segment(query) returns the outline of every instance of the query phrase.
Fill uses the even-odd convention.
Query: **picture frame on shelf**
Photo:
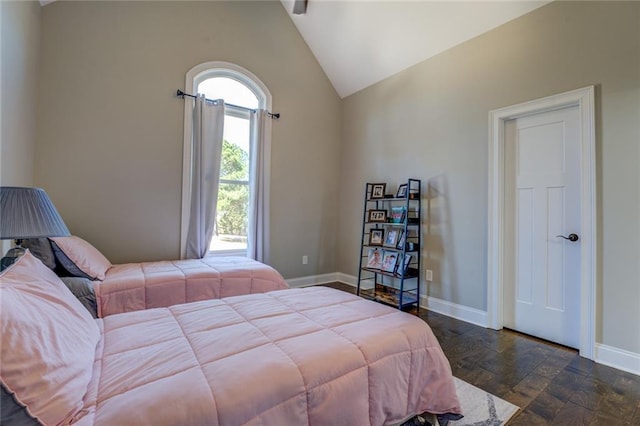
[[[388,229],[385,236],[383,246],[392,248],[396,248],[396,247],[398,243],[399,234],[401,230],[399,229],[395,229],[391,228],[393,229]]]
[[[402,266],[398,272],[399,276],[400,275],[406,276],[409,266],[410,262],[411,264],[412,255],[410,254],[405,253],[402,264]]]
[[[385,250],[383,253],[383,257],[382,264],[380,268],[381,271],[393,274],[396,270],[398,257],[398,253],[394,251],[389,251]]]
[[[367,221],[370,222],[386,222],[387,220],[387,211],[385,210],[381,210],[371,209],[373,210],[368,210]]]
[[[385,197],[386,183],[375,183],[371,184],[372,187],[371,192],[370,199],[381,199]]]
[[[404,221],[406,214],[406,210],[404,206],[393,206],[391,207],[390,218],[390,223],[401,223]]]
[[[397,249],[400,250],[404,249],[406,242],[406,234],[404,230],[401,230],[401,233],[396,246]]]
[[[380,246],[383,244],[384,238],[384,230],[382,229],[371,229],[370,232],[369,241],[369,245],[376,246]]]
[[[377,249],[378,248],[369,249],[368,254],[366,267],[370,269],[380,269],[382,265],[383,257],[383,250]]]
[[[398,189],[396,194],[396,198],[406,198],[407,194],[407,184],[401,184]]]

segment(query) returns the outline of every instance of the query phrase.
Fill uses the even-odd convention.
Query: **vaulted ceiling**
[[[544,5],[553,0],[440,0],[279,0],[285,9],[338,93],[343,98],[442,52]],[[293,14],[294,1],[302,2],[306,5],[304,14]],[[39,0],[42,6],[57,0]]]
[[[452,0],[442,1],[420,0],[408,1],[388,0],[308,0],[305,14],[292,14],[294,0],[281,0],[295,25],[332,83],[340,97],[345,97],[420,62],[529,12],[550,2],[545,0],[461,1]]]

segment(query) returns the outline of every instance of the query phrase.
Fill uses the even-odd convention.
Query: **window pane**
[[[222,154],[215,230],[210,246],[210,251],[247,250],[248,211],[250,172],[249,168],[250,154],[250,131],[249,112],[228,111],[225,116]],[[209,99],[223,99],[228,103],[252,109],[258,108],[259,104],[257,97],[247,86],[233,79],[225,77],[213,77],[205,80],[198,84],[197,93],[203,93]]]
[[[222,161],[220,175],[220,180],[238,180],[249,181],[249,133],[250,131],[249,120],[226,115],[224,125],[224,138],[222,152]]]
[[[247,250],[248,209],[249,195],[249,119],[225,115],[225,124],[220,173],[220,181],[218,197],[215,232],[210,245],[210,251]],[[224,181],[235,181],[230,183]]]
[[[248,218],[249,188],[248,184],[230,184],[221,182],[219,186],[216,220],[216,228],[210,246],[210,251],[231,250],[238,250],[242,249],[246,250],[247,246]]]
[[[209,99],[223,99],[227,103],[254,109],[258,109],[258,100],[254,93],[241,83],[229,78],[223,77],[216,77],[207,79],[198,84],[197,92],[205,95]]]

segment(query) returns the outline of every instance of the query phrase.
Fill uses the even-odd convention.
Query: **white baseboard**
[[[350,285],[354,287],[357,287],[357,277],[352,275],[341,273],[337,273],[337,281],[346,284]]]
[[[486,328],[490,328],[488,322],[488,313],[484,311],[435,298],[421,295],[421,305],[431,311],[463,321]],[[640,354],[598,343],[596,343],[596,353],[594,361],[601,364],[634,374],[640,375]],[[338,272],[292,279],[286,280],[291,287],[301,287],[337,282],[357,287],[357,277],[347,274]]]
[[[431,297],[421,295],[420,303],[422,307],[426,307],[431,311],[483,327],[488,328],[487,312],[483,311]],[[357,277],[350,275],[341,273],[337,273],[336,281],[353,286],[357,286]]]
[[[466,322],[486,328],[488,328],[488,315],[486,311],[482,311],[477,309],[457,304],[432,297],[428,297],[422,294],[421,299],[422,306],[426,306],[428,310]]]
[[[640,354],[602,344],[596,343],[596,350],[595,361],[602,364],[637,375],[640,375]]]
[[[357,277],[339,272],[332,273],[302,277],[290,279],[286,280],[290,287],[294,288],[298,287],[302,287],[338,282],[356,287],[357,285]]]
[[[327,274],[315,275],[304,277],[295,278],[286,280],[289,286],[293,288],[299,287],[303,287],[315,285],[324,284],[334,282],[343,282],[337,278],[341,273],[329,273]]]

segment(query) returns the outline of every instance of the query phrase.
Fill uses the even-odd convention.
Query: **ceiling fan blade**
[[[307,5],[307,0],[294,0],[294,4],[293,11],[294,14],[304,14],[306,13]]]

